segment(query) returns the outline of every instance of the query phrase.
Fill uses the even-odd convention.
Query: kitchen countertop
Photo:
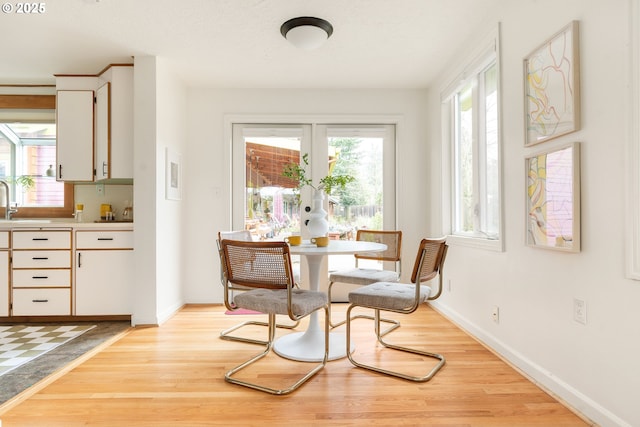
[[[76,222],[72,219],[64,218],[66,219],[24,219],[0,220],[0,230],[7,230],[19,228],[63,228],[86,229],[108,229],[131,230],[133,229],[133,222],[112,221],[106,222]]]

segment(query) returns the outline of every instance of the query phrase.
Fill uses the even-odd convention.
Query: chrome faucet
[[[10,193],[10,189],[8,183],[4,180],[0,180],[0,183],[3,187],[4,185],[6,202],[5,211],[5,219],[7,220],[11,220],[11,215],[19,210],[16,208],[11,208],[10,204],[11,202]]]

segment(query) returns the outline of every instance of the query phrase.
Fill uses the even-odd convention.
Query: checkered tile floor
[[[95,325],[69,325],[39,326],[17,325],[10,325],[8,326],[0,326],[0,375],[4,374],[31,360],[32,360],[95,327]]]

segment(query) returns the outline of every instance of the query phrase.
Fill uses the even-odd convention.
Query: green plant
[[[28,175],[21,175],[21,176],[14,177],[16,176],[8,177],[7,176],[5,180],[9,183],[15,183],[23,187],[24,191],[28,191],[34,187],[35,185],[35,181],[33,177]]]
[[[305,186],[309,186],[316,190],[323,190],[328,196],[334,188],[339,188],[344,189],[346,185],[356,180],[352,175],[328,175],[319,180],[318,185],[314,185],[311,179],[306,174],[306,170],[309,165],[308,152],[302,155],[303,166],[297,163],[290,163],[284,166],[282,175],[298,183],[297,190]],[[295,194],[299,197],[299,193]]]
[[[17,184],[21,185],[24,189],[26,191],[28,191],[35,186],[35,181],[32,176],[23,175],[22,176],[18,176],[15,180]]]

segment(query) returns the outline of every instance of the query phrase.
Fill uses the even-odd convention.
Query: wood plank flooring
[[[347,426],[584,426],[589,424],[514,370],[426,304],[412,315],[397,316],[403,326],[388,337],[389,341],[413,345],[446,355],[447,365],[428,383],[413,383],[354,368],[346,358],[331,362],[299,390],[288,396],[274,396],[224,382],[224,373],[260,350],[259,346],[219,340],[219,331],[247,319],[258,319],[266,316],[229,316],[220,305],[194,305],[185,307],[160,328],[136,328],[119,340],[58,377],[51,379],[32,396],[19,399],[0,408],[1,427],[36,426],[56,427],[91,426],[324,426],[328,425]],[[356,320],[353,331],[357,355],[410,369],[427,370],[429,363],[416,356],[384,352],[375,344],[370,320]],[[308,368],[308,364],[288,361],[274,355],[262,361],[260,366],[242,375],[276,383]],[[243,335],[263,335],[266,328],[244,328]],[[347,305],[334,303],[334,316],[343,316]]]

